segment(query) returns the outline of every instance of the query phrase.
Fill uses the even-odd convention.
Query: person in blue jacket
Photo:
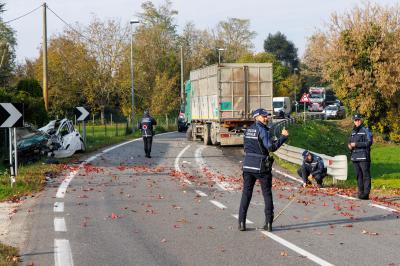
[[[144,145],[145,157],[150,158],[151,158],[151,155],[150,155],[152,147],[152,142],[154,134],[154,131],[153,126],[157,125],[157,124],[156,120],[152,117],[150,116],[150,112],[146,109],[143,116],[141,120],[138,124],[138,128],[141,129]]]
[[[312,180],[315,180],[316,182],[317,187],[322,188],[323,186],[323,178],[326,176],[327,172],[326,168],[324,166],[323,159],[307,150],[305,150],[302,154],[303,158],[303,162],[301,167],[299,168],[297,172],[302,179],[303,181],[303,186],[306,187],[309,183],[310,185]]]
[[[370,152],[370,148],[373,142],[372,138],[372,134],[368,128],[364,127],[363,122],[361,115],[357,113],[353,115],[354,126],[350,137],[348,141],[348,147],[351,152],[351,160],[354,166],[357,178],[358,186],[358,199],[368,200],[371,188],[370,161],[371,163]]]
[[[270,152],[276,151],[287,139],[289,134],[287,130],[283,129],[280,138],[274,141],[272,139],[273,135],[269,132],[268,123],[271,118],[271,114],[264,109],[258,109],[253,112],[252,116],[256,120],[254,124],[249,127],[245,132],[244,137],[244,146],[245,156],[243,162],[243,188],[239,211],[239,224],[238,229],[241,231],[246,231],[246,218],[248,209],[252,196],[254,186],[257,179],[258,179],[260,183],[265,204],[265,221],[264,230],[272,231],[272,224],[274,216],[273,210],[274,210],[272,194],[272,170],[273,158]]]

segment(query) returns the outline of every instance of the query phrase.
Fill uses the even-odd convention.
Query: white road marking
[[[195,159],[201,171],[203,171],[203,170],[207,165],[202,156],[202,151],[207,147],[205,146],[201,146],[195,150]],[[228,190],[229,184],[226,182],[220,182],[215,178],[211,179],[214,181],[219,190],[226,191]]]
[[[303,249],[272,233],[265,231],[260,232],[275,241],[283,245],[301,255],[304,256],[318,264],[324,266],[332,266],[334,265],[318,257]]]
[[[357,200],[357,198],[352,197],[345,195],[339,194],[337,194],[335,195],[346,199],[353,200]]]
[[[180,152],[175,159],[174,163],[175,171],[180,172],[182,172],[180,167],[179,165],[179,161],[181,157],[186,151],[186,150],[190,148],[191,145],[190,144],[188,145],[183,149]],[[192,182],[188,180],[185,178],[184,177],[184,182],[190,185],[192,185]]]
[[[64,198],[65,196],[66,191],[69,185],[69,184],[76,175],[78,172],[77,170],[75,171],[70,172],[69,176],[64,179],[60,185],[58,189],[56,194],[56,198]],[[85,163],[81,163],[79,166],[80,169],[84,164]]]
[[[227,207],[221,203],[217,201],[213,200],[210,200],[210,202],[216,206],[221,209],[226,209]]]
[[[55,239],[54,242],[54,252],[55,266],[72,266],[74,265],[72,255],[71,249],[70,247],[69,240],[63,239]]]
[[[281,171],[277,170],[274,168],[272,168],[273,171],[288,178],[300,183],[303,183],[303,181],[299,179],[289,175]]]
[[[54,219],[54,228],[55,232],[67,232],[66,224],[65,223],[65,219],[62,217],[57,217],[55,218]]]
[[[398,210],[384,206],[378,204],[370,203],[369,202],[369,206],[370,206],[386,210],[392,212],[396,212],[396,213],[400,212],[400,210]]]
[[[54,204],[53,211],[56,212],[61,213],[59,212],[64,212],[64,202],[55,202]]]
[[[208,195],[201,191],[197,190],[194,191],[200,196],[203,197],[207,197]]]
[[[251,221],[247,219],[246,219],[246,224],[253,224],[255,223]],[[238,216],[238,214],[231,214],[234,218],[239,219]]]

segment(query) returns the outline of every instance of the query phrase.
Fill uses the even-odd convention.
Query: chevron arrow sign
[[[0,103],[0,128],[8,128],[19,127],[23,127],[23,106],[22,104],[4,103]]]
[[[77,116],[77,121],[85,121],[89,118],[89,114],[91,114],[83,107],[76,107],[77,111],[78,109]]]

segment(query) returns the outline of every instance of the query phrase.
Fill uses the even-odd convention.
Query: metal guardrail
[[[348,170],[348,165],[347,156],[345,155],[330,156],[310,151],[310,152],[319,156],[323,159],[324,163],[327,168],[328,175],[332,176],[335,184],[337,180],[347,180]],[[280,158],[295,164],[301,165],[303,161],[302,153],[303,153],[305,149],[300,148],[284,144],[277,151],[273,153]],[[279,136],[282,128],[286,126],[295,122],[295,119],[291,118],[292,119],[286,119],[278,122],[272,126],[272,131],[274,136],[277,137]]]

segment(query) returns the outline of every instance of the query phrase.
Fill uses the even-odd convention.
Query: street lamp
[[[137,24],[140,22],[137,20],[132,20],[134,19],[130,20],[131,30],[131,37],[130,61],[131,79],[131,94],[132,100],[131,98],[132,108],[131,112],[132,116],[132,133],[133,133],[135,129],[134,120],[134,75],[133,56],[133,32],[132,27],[133,29],[133,24]]]
[[[227,49],[221,48],[216,49],[218,50],[218,63],[220,66],[221,62],[221,51],[225,51]]]
[[[296,89],[297,81],[296,84],[294,87],[294,94],[295,108],[295,112],[297,115],[297,106],[298,106],[296,98]],[[294,76],[298,70],[298,68],[294,68],[293,71]]]

